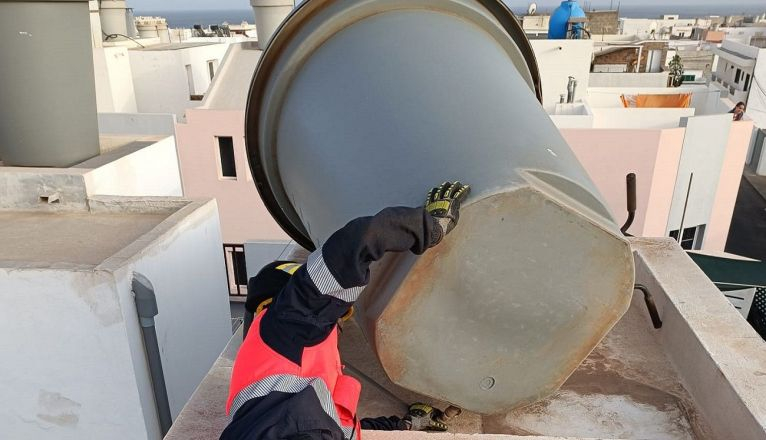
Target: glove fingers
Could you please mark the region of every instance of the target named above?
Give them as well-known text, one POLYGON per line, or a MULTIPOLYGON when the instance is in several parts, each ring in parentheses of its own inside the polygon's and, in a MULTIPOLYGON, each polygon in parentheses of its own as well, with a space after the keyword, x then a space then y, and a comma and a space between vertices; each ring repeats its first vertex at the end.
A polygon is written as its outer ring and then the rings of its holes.
POLYGON ((441 199, 445 199, 452 185, 450 182, 446 181, 439 187, 439 191, 438 198, 441 199))
POLYGON ((454 194, 454 198, 460 202, 462 202, 466 199, 469 194, 471 190, 471 189, 470 185, 462 185, 462 183, 458 191, 454 194))
POLYGON ((439 189, 438 187, 433 187, 427 195, 426 204, 427 205, 437 200, 439 189))

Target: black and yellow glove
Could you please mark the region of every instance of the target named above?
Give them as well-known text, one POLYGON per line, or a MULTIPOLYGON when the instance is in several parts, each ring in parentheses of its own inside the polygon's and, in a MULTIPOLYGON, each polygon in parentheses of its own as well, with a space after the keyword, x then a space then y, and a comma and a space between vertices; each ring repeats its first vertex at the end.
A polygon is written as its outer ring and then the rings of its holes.
POLYGON ((440 230, 436 232, 432 238, 432 246, 436 244, 458 224, 460 206, 470 192, 470 186, 461 184, 458 180, 455 182, 444 182, 441 186, 433 188, 429 193, 425 204, 425 208, 428 213, 437 220, 440 230))
POLYGON ((407 414, 404 418, 405 424, 409 426, 408 430, 417 431, 439 431, 443 432, 448 430, 448 426, 440 421, 441 411, 426 404, 420 403, 415 403, 410 406, 407 414))

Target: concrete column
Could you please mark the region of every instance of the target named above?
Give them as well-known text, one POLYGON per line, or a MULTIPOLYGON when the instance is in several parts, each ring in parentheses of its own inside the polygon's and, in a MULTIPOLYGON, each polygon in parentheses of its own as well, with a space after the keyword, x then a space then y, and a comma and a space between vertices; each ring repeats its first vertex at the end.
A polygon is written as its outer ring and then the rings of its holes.
POLYGON ((255 17, 255 22, 259 46, 262 50, 265 48, 276 30, 282 22, 290 13, 294 6, 293 0, 251 0, 251 5, 253 9, 255 17))
MULTIPOLYGON (((108 35, 117 34, 128 35, 126 16, 126 2, 123 0, 105 0, 100 2, 100 10, 99 14, 101 19, 102 30, 108 35)), ((120 37, 120 39, 124 39, 124 37, 120 37)))

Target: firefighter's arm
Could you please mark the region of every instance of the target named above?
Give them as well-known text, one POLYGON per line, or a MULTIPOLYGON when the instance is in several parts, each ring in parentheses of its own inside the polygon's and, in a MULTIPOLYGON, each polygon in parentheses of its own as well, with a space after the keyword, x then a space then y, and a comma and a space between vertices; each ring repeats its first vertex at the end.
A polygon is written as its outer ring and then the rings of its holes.
POLYGON ((369 265, 383 257, 388 252, 410 251, 418 255, 438 243, 457 223, 460 204, 468 194, 469 188, 458 183, 446 183, 429 193, 425 207, 412 208, 404 207, 387 208, 373 216, 357 218, 333 234, 322 247, 311 254, 306 264, 297 270, 264 317, 261 327, 261 334, 265 342, 281 354, 293 360, 300 360, 303 347, 315 345, 325 339, 333 329, 338 319, 344 315, 357 299, 369 280, 369 265))

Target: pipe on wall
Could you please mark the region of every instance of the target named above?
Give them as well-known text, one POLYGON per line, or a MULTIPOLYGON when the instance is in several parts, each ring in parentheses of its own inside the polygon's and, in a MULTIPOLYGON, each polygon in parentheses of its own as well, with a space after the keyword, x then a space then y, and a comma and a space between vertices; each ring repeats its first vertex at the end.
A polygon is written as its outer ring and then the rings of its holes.
POLYGON ((155 326, 154 318, 158 313, 156 295, 152 283, 143 275, 136 272, 133 278, 132 285, 138 318, 142 333, 153 390, 159 422, 163 437, 167 434, 172 424, 172 420, 160 353, 155 326))

